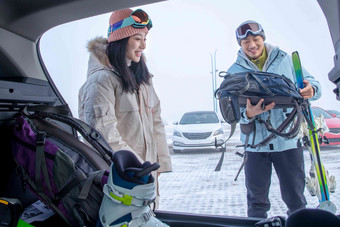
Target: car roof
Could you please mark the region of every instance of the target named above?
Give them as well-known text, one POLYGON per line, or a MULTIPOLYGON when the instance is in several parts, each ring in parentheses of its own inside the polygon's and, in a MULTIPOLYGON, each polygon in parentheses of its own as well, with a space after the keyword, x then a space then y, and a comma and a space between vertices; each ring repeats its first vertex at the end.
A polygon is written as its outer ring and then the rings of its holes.
POLYGON ((68 22, 110 12, 119 9, 137 6, 143 4, 153 3, 163 1, 161 0, 113 0, 84 0, 80 1, 74 0, 36 0, 32 1, 12 0, 0 0, 0 28, 4 29, 32 41, 37 41, 42 34, 48 30, 58 25, 68 22))
POLYGON ((332 109, 328 109, 330 110, 325 110, 329 112, 340 113, 340 111, 332 109))
POLYGON ((216 114, 216 112, 212 111, 192 111, 184 113, 187 114, 199 114, 212 113, 216 114))

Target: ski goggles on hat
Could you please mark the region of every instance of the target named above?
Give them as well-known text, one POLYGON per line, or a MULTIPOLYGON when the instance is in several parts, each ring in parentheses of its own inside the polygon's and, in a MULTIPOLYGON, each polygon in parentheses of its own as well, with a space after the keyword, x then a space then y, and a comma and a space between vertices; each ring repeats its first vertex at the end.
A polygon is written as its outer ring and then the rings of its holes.
POLYGON ((113 24, 109 26, 107 34, 109 35, 116 30, 122 28, 129 26, 133 26, 135 28, 142 29, 146 27, 149 31, 152 27, 152 22, 147 13, 141 9, 136 9, 138 10, 133 11, 128 18, 124 19, 113 24))
POLYGON ((248 32, 249 32, 256 36, 257 35, 259 35, 263 30, 262 26, 260 24, 256 23, 246 23, 237 28, 236 33, 237 38, 239 39, 243 39, 247 37, 248 32))

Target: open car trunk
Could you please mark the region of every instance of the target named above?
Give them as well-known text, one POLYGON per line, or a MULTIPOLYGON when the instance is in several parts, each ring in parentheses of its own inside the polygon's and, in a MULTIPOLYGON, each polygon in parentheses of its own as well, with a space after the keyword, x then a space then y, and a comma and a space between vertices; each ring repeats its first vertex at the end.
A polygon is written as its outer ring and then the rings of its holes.
MULTIPOLYGON (((0 159, 2 163, 0 167, 0 197, 19 198, 25 208, 38 199, 25 188, 16 172, 16 166, 11 151, 12 130, 20 109, 26 105, 39 105, 43 104, 55 106, 63 104, 67 104, 49 76, 40 58, 38 47, 39 38, 47 30, 60 24, 96 15, 106 13, 123 8, 158 2, 158 0, 102 0, 99 5, 97 0, 40 0, 34 1, 4 0, 0 3, 0 118, 0 138, 1 150, 0 159)), ((174 227, 185 226, 254 226, 260 219, 252 218, 230 217, 207 215, 190 214, 162 211, 156 211, 156 217, 174 227)), ((339 1, 332 1, 332 3, 322 3, 323 9, 331 25, 337 26, 333 40, 338 56, 339 54, 339 29, 339 1)), ((36 223, 36 226, 48 226, 49 224, 63 226, 62 220, 55 215, 44 223, 36 223)), ((339 61, 337 59, 335 68, 332 72, 333 81, 339 86, 339 61)), ((69 133, 75 133, 69 128, 69 133)), ((332 33, 333 27, 330 27, 332 33)))

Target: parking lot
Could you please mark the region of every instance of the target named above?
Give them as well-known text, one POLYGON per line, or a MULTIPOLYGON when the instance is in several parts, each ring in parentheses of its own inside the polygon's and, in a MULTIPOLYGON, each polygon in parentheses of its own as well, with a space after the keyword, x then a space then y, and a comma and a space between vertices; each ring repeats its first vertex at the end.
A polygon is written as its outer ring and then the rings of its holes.
MULTIPOLYGON (((231 140, 227 144, 227 149, 221 171, 216 172, 214 170, 221 156, 220 152, 213 151, 207 152, 189 152, 177 154, 171 153, 173 168, 173 172, 161 174, 160 179, 160 210, 218 215, 239 216, 246 216, 246 189, 244 185, 244 172, 242 171, 237 181, 233 181, 242 162, 242 158, 234 154, 238 150, 242 152, 242 148, 235 148, 236 145, 241 143, 238 141, 239 135, 239 130, 237 130, 231 140)), ((331 147, 323 147, 321 151, 324 165, 331 175, 335 176, 336 180, 340 179, 340 146, 333 146, 331 147)), ((286 216, 286 207, 281 198, 279 186, 276 174, 273 171, 270 193, 271 208, 268 214, 270 216, 286 216)), ((312 197, 305 189, 305 195, 308 203, 307 207, 315 208, 318 204, 318 199, 316 196, 312 197)), ((331 201, 336 205, 338 209, 337 214, 340 214, 340 195, 337 188, 335 192, 330 194, 331 201)), ((310 166, 310 158, 308 150, 304 150, 306 175, 307 177, 310 166)))

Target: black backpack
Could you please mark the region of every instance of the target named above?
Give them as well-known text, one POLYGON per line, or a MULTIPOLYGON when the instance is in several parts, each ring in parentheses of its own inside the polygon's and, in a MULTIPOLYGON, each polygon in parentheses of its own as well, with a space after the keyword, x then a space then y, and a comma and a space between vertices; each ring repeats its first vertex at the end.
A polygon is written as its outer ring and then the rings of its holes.
MULTIPOLYGON (((296 136, 299 132, 300 126, 303 118, 301 106, 306 104, 304 100, 299 93, 292 81, 284 76, 272 73, 258 71, 229 74, 223 71, 219 73, 224 79, 220 86, 215 92, 215 96, 219 101, 219 105, 222 116, 226 122, 231 125, 231 132, 228 139, 233 135, 237 124, 241 120, 240 107, 246 107, 247 99, 249 98, 252 104, 256 105, 261 98, 264 98, 263 107, 271 102, 275 102, 275 108, 281 108, 283 109, 292 108, 292 110, 287 116, 284 122, 277 128, 273 128, 270 122, 270 119, 265 119, 257 118, 256 120, 265 126, 271 134, 258 144, 248 144, 249 136, 254 129, 254 121, 248 124, 240 124, 241 131, 247 136, 244 147, 250 147, 254 148, 267 145, 271 140, 277 136, 292 138, 296 136), (293 123, 295 125, 286 133, 287 128, 293 123)), ((221 167, 223 156, 215 170, 218 171, 221 167)))
POLYGON ((13 131, 12 150, 19 174, 22 178, 25 184, 37 197, 59 216, 70 226, 95 226, 103 196, 103 186, 107 181, 113 152, 108 144, 103 138, 98 131, 85 123, 75 118, 71 117, 66 106, 25 106, 17 118, 13 131), (72 129, 76 133, 70 134, 68 129, 72 129), (81 134, 81 139, 77 133, 81 134))

